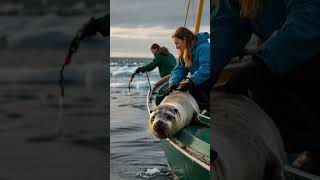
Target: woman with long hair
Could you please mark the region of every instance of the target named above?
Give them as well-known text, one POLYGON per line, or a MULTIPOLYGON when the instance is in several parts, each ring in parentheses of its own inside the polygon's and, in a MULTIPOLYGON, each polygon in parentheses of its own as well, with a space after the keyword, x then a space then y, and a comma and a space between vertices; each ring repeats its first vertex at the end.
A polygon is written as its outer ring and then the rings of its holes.
MULTIPOLYGON (((236 74, 230 79, 226 86, 227 91, 233 93, 243 93, 251 97, 270 115, 277 125, 284 140, 288 152, 300 152, 306 150, 314 152, 320 150, 315 145, 320 143, 318 139, 320 123, 319 105, 320 99, 320 89, 316 82, 320 82, 318 72, 320 68, 320 61, 319 57, 320 49, 320 0, 218 0, 215 14, 211 20, 211 33, 214 37, 212 41, 213 74, 215 81, 219 78, 220 73, 232 58, 240 55, 253 34, 259 37, 260 43, 252 62, 247 67, 236 74)), ((304 168, 303 167, 296 163, 296 167, 304 168)), ((316 173, 320 174, 319 167, 316 173)))
POLYGON ((172 37, 173 40, 176 47, 179 51, 179 62, 176 67, 172 70, 171 75, 169 81, 169 86, 166 92, 167 94, 171 92, 179 87, 180 90, 188 90, 195 98, 198 102, 200 106, 208 110, 209 104, 210 77, 210 45, 208 41, 209 37, 209 34, 205 32, 196 34, 184 27, 179 27, 175 32, 172 37), (192 73, 190 77, 186 77, 188 73, 192 73))
POLYGON ((156 43, 155 43, 151 45, 150 50, 153 55, 154 55, 154 59, 149 63, 141 67, 138 67, 135 72, 138 73, 142 72, 151 71, 158 67, 160 75, 161 79, 162 78, 170 74, 172 70, 175 66, 176 64, 176 60, 175 58, 169 51, 165 46, 161 47, 156 43))

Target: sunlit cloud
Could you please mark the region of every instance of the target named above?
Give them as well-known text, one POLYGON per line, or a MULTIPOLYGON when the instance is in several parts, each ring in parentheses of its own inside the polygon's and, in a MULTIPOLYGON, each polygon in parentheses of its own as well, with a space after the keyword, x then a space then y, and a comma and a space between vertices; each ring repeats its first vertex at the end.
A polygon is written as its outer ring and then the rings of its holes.
POLYGON ((174 29, 167 29, 163 27, 159 26, 155 26, 157 27, 135 27, 131 28, 121 27, 111 27, 111 37, 114 38, 136 39, 159 39, 170 38, 170 36, 168 36, 174 32, 174 29))
POLYGON ((152 58, 152 55, 149 53, 148 55, 146 52, 142 51, 141 52, 137 51, 112 51, 111 53, 111 57, 137 57, 148 58, 152 58))
MULTIPOLYGON (((130 27, 111 26, 111 35, 110 39, 111 45, 111 56, 114 57, 152 57, 152 55, 149 51, 149 46, 153 43, 158 43, 162 46, 166 46, 172 54, 177 54, 177 52, 171 38, 176 28, 168 28, 160 26, 144 27, 130 27)), ((210 27, 208 26, 201 26, 200 32, 210 32, 210 27)), ((195 28, 191 27, 190 29, 192 30, 195 28)))
MULTIPOLYGON (((134 39, 171 39, 171 35, 174 33, 175 29, 170 29, 159 26, 156 26, 152 27, 129 27, 131 28, 123 27, 111 27, 111 38, 115 38, 134 39)), ((202 31, 209 31, 209 26, 203 26, 202 29, 202 31)), ((194 27, 190 28, 193 29, 193 28, 194 27)))

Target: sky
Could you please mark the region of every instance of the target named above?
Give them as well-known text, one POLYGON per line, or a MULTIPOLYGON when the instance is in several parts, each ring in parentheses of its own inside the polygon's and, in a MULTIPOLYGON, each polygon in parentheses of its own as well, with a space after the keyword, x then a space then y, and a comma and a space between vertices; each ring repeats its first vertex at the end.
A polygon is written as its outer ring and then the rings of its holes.
MULTIPOLYGON (((153 57, 149 49, 150 45, 157 42, 160 46, 166 46, 173 55, 177 56, 177 50, 176 50, 171 37, 177 27, 183 26, 187 7, 188 0, 111 0, 110 3, 110 20, 111 25, 110 29, 111 35, 110 39, 111 57, 153 57)), ((210 4, 209 0, 205 0, 201 23, 200 32, 207 31, 205 32, 210 32, 210 4)), ((187 23, 187 27, 194 31, 195 20, 198 0, 191 0, 188 19, 187 23)))

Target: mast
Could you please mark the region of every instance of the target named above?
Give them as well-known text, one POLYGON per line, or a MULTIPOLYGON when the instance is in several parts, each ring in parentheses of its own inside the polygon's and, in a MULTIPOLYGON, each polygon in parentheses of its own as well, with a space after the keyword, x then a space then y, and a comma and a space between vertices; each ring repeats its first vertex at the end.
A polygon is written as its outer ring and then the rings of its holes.
POLYGON ((195 33, 198 33, 200 28, 201 20, 202 15, 203 7, 204 0, 198 0, 198 7, 196 20, 195 27, 195 33))

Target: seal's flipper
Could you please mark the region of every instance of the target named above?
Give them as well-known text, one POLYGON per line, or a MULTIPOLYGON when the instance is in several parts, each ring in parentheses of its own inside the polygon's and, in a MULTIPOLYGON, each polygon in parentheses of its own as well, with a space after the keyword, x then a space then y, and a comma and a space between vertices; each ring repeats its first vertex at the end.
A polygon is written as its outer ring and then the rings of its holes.
POLYGON ((193 118, 191 124, 193 124, 201 127, 210 128, 210 124, 204 122, 200 120, 197 113, 195 112, 194 111, 193 118))

